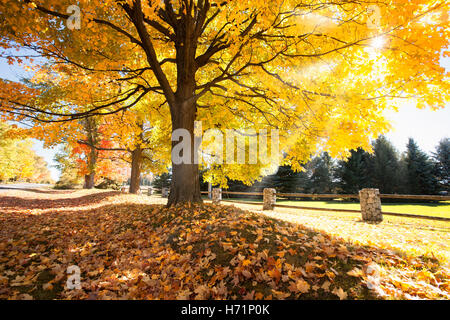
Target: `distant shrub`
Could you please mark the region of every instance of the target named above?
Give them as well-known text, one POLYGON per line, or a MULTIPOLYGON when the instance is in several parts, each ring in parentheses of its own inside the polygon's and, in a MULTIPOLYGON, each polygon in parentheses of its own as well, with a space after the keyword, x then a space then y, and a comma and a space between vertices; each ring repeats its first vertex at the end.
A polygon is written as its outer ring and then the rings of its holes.
POLYGON ((96 186, 94 187, 97 189, 107 189, 120 190, 123 184, 115 180, 107 178, 103 178, 103 181, 96 186))
POLYGON ((74 175, 64 174, 62 174, 58 182, 57 181, 53 188, 56 189, 61 190, 74 189, 80 185, 80 182, 78 177, 74 175))
POLYGON ((72 183, 68 181, 58 181, 54 186, 53 188, 58 190, 62 190, 75 189, 77 185, 72 183))

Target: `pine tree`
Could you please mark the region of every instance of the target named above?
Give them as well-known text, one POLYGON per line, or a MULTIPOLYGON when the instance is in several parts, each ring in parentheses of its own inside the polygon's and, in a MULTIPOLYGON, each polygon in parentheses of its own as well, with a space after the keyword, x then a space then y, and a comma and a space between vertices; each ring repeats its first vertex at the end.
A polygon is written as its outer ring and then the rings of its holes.
POLYGON ((372 157, 373 167, 371 181, 374 187, 378 188, 381 193, 392 194, 400 191, 399 186, 399 163, 398 156, 392 144, 384 136, 380 136, 373 144, 374 149, 374 153, 372 157))
POLYGON ((328 153, 325 152, 320 156, 313 159, 310 164, 309 167, 312 172, 311 178, 310 179, 311 193, 323 193, 327 194, 331 193, 333 188, 332 181, 332 173, 334 169, 333 167, 334 165, 333 160, 328 153))
POLYGON ((444 191, 448 193, 450 190, 450 138, 443 138, 440 142, 436 149, 436 153, 433 153, 433 158, 435 161, 435 172, 437 180, 438 186, 439 191, 444 191))
POLYGON ((400 158, 399 163, 398 180, 397 193, 402 194, 407 194, 409 193, 408 184, 408 171, 406 157, 406 153, 403 153, 400 158))
POLYGON ((406 155, 405 159, 407 172, 407 191, 411 194, 432 194, 436 192, 437 181, 433 174, 433 164, 425 153, 419 149, 414 139, 410 138, 407 147, 406 155))
POLYGON ((371 180, 371 158, 369 154, 360 148, 356 151, 352 150, 350 156, 347 161, 339 161, 338 165, 335 171, 335 177, 337 181, 337 185, 341 192, 348 194, 357 194, 361 189, 369 187, 372 185, 371 180))
POLYGON ((152 186, 159 189, 166 188, 170 187, 170 185, 172 177, 171 173, 164 173, 156 177, 155 178, 153 181, 152 186))
POLYGON ((304 171, 297 172, 293 171, 291 166, 281 166, 276 174, 271 176, 267 177, 269 179, 263 179, 263 182, 267 183, 271 183, 272 187, 276 189, 280 193, 305 193, 309 192, 309 188, 310 182, 308 176, 308 172, 304 171))

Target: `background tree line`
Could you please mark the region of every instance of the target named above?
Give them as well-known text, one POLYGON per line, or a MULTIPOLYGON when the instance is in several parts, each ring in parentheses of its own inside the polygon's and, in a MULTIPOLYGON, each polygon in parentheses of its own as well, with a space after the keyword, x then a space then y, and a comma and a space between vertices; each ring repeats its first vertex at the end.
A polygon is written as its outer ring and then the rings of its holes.
MULTIPOLYGON (((356 194, 363 188, 378 188, 382 194, 422 194, 426 195, 439 194, 448 194, 450 189, 450 138, 442 139, 432 154, 428 155, 420 149, 414 139, 410 138, 406 146, 406 151, 401 154, 396 150, 390 141, 381 135, 373 144, 373 154, 360 149, 351 152, 351 156, 346 160, 334 160, 326 152, 316 157, 303 166, 304 171, 296 172, 289 166, 281 166, 276 174, 264 178, 259 182, 249 187, 238 181, 229 181, 229 191, 244 192, 258 192, 267 187, 274 188, 281 193, 308 193, 327 194, 331 193, 356 194)), ((165 174, 154 180, 154 187, 167 187, 170 183, 170 174, 165 174)), ((207 184, 201 179, 203 192, 207 190, 207 184)))
MULTIPOLYGON (((351 156, 345 161, 332 159, 326 152, 314 158, 305 165, 303 172, 294 172, 290 166, 284 166, 279 168, 278 172, 274 175, 266 177, 259 183, 253 186, 252 189, 270 187, 276 188, 278 192, 287 193, 316 193, 323 194, 332 193, 357 194, 362 188, 378 188, 382 194, 448 194, 450 187, 450 138, 442 139, 432 154, 428 155, 420 149, 414 139, 410 138, 406 146, 406 151, 400 155, 395 149, 390 141, 381 135, 373 144, 373 154, 360 149, 351 152, 351 156)), ((230 189, 244 189, 239 184, 240 183, 230 183, 230 189)))
POLYGON ((50 172, 47 167, 47 163, 42 157, 38 156, 32 148, 33 142, 29 139, 16 139, 16 133, 17 129, 0 120, 0 183, 13 182, 53 183, 50 172))

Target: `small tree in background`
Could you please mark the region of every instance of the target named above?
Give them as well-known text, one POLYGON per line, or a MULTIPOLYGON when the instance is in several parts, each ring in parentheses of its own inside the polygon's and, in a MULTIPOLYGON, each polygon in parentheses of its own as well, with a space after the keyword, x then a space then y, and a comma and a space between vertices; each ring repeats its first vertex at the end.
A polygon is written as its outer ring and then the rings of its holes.
POLYGON ((16 129, 3 121, 0 121, 0 181, 14 181, 31 179, 36 172, 35 168, 36 162, 36 154, 32 148, 32 142, 28 139, 21 140, 16 129))
POLYGON ((39 183, 43 183, 50 184, 54 183, 53 179, 52 179, 50 171, 49 171, 47 162, 45 161, 43 157, 36 155, 34 157, 35 166, 34 164, 34 173, 33 175, 30 179, 29 178, 30 182, 39 183))
POLYGON ((81 177, 78 173, 78 168, 76 160, 71 156, 72 152, 71 148, 68 144, 64 144, 63 148, 55 155, 54 160, 56 163, 55 168, 57 168, 61 173, 59 180, 55 185, 55 189, 72 189, 80 185, 81 185, 82 181, 81 177))
POLYGON ((152 186, 159 189, 165 188, 169 188, 171 183, 172 175, 171 173, 164 173, 156 177, 155 178, 153 181, 152 186))

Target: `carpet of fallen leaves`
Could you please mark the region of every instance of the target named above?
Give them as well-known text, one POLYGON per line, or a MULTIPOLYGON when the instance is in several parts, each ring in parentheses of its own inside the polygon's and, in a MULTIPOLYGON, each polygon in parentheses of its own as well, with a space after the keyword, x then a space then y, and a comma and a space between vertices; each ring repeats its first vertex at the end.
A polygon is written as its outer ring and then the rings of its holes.
MULTIPOLYGON (((424 255, 402 253, 383 246, 359 244, 331 233, 295 221, 289 222, 273 213, 273 217, 231 206, 188 206, 166 209, 157 198, 127 195, 112 192, 31 190, 27 191, 0 191, 0 299, 380 299, 408 299, 413 298, 448 299, 450 290, 450 272, 444 260, 424 255), (68 277, 67 267, 77 265, 81 271, 81 289, 67 289, 66 282, 68 277)), ((347 236, 345 228, 341 227, 340 232, 347 236)))

